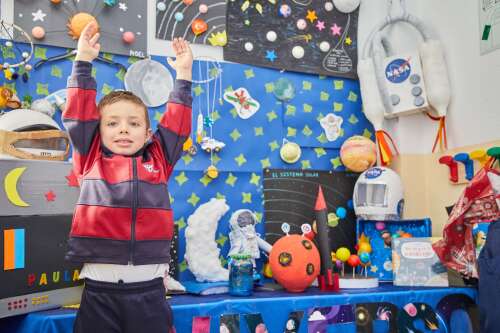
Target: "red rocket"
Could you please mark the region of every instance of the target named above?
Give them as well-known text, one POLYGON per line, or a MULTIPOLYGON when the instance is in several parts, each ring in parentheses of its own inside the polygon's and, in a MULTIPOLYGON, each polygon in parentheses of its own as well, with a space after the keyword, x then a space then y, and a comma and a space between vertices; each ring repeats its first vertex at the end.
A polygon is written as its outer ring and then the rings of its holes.
POLYGON ((333 266, 330 252, 331 252, 329 239, 328 226, 328 212, 321 186, 319 186, 317 198, 315 206, 316 222, 318 245, 320 251, 321 263, 321 271, 318 280, 319 287, 321 291, 339 291, 339 279, 338 274, 333 272, 333 266))

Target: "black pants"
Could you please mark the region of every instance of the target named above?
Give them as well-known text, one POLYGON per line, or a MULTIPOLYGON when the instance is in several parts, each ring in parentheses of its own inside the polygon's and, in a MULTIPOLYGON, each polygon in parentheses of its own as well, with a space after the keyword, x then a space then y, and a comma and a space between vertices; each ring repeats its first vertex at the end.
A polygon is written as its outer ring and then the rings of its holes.
POLYGON ((500 296, 500 221, 495 221, 489 227, 486 242, 482 250, 478 259, 479 277, 479 282, 478 303, 480 314, 481 333, 500 333, 500 308, 499 304, 500 296))
POLYGON ((74 333, 136 333, 140 332, 155 333, 173 333, 173 317, 171 309, 165 298, 166 294, 162 279, 158 278, 150 281, 133 283, 112 283, 95 281, 86 279, 80 307, 74 325, 74 333))

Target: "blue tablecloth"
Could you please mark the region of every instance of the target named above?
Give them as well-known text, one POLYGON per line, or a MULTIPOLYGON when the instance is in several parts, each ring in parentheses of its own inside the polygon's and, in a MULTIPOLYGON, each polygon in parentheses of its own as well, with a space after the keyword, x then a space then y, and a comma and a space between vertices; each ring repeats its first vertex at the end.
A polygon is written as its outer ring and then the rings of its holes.
MULTIPOLYGON (((202 316, 211 316, 211 333, 219 333, 219 316, 223 314, 249 314, 260 313, 270 333, 282 333, 290 312, 301 309, 305 312, 299 332, 307 333, 307 310, 313 308, 327 307, 337 305, 353 305, 363 303, 375 303, 386 302, 394 304, 401 311, 406 304, 413 303, 425 303, 437 311, 440 322, 438 330, 432 332, 451 332, 449 320, 452 311, 447 310, 448 314, 439 313, 438 304, 444 305, 442 300, 452 295, 462 295, 457 297, 469 299, 475 302, 477 296, 475 288, 417 288, 397 287, 386 285, 376 289, 366 290, 351 290, 338 293, 324 293, 315 288, 311 288, 304 293, 294 294, 281 291, 263 291, 255 292, 253 296, 243 298, 230 296, 226 294, 221 295, 203 296, 182 295, 171 297, 170 302, 174 312, 174 321, 178 333, 190 333, 193 317, 202 316)), ((72 332, 72 326, 77 311, 68 309, 55 309, 0 320, 0 332, 41 333, 72 332)), ((356 327, 351 318, 350 322, 330 325, 325 332, 356 332, 356 327)), ((240 319, 241 333, 249 332, 244 320, 240 319)), ((463 326, 465 323, 459 323, 455 326, 463 326)), ((464 327, 463 333, 469 332, 464 327)), ((387 330, 387 323, 383 327, 387 330)), ((373 331, 380 332, 380 328, 373 331)))

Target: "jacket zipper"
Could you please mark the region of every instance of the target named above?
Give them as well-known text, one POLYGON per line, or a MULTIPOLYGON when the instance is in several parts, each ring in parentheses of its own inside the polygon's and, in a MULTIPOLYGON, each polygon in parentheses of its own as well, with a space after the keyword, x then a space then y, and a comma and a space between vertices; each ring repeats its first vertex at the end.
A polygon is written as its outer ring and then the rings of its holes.
POLYGON ((138 201, 138 185, 137 166, 137 162, 136 158, 132 158, 133 170, 133 180, 132 186, 133 186, 132 190, 133 194, 132 201, 132 211, 131 232, 131 238, 130 251, 129 264, 134 264, 135 229, 138 201))

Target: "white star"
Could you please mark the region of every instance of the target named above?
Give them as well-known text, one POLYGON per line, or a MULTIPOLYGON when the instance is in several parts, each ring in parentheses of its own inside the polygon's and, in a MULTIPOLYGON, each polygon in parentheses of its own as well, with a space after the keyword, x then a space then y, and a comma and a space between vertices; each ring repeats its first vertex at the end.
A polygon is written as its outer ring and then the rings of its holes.
POLYGON ((119 9, 124 10, 122 11, 127 11, 128 7, 127 7, 126 3, 121 3, 120 1, 119 5, 119 9))
POLYGON ((37 12, 32 13, 33 17, 33 22, 38 21, 42 21, 43 23, 45 16, 48 14, 43 13, 41 9, 38 9, 37 12))

